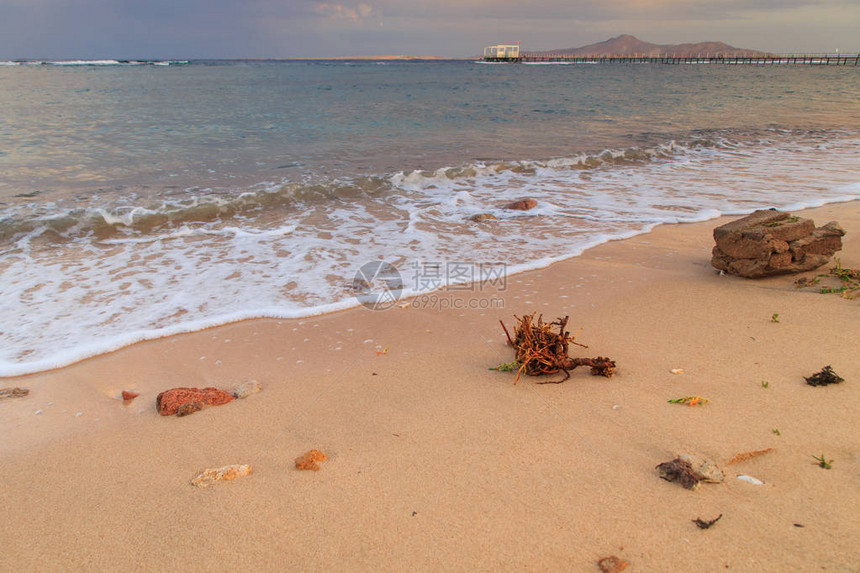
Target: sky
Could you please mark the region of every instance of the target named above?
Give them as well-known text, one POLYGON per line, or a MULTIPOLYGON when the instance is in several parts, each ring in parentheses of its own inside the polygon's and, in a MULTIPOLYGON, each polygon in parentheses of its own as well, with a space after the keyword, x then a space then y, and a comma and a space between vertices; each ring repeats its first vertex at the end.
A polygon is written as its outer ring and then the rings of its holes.
POLYGON ((720 40, 736 47, 775 52, 830 52, 857 53, 860 49, 860 0, 363 0, 336 2, 309 0, 0 0, 0 59, 154 59, 323 57, 401 55, 453 57, 470 57, 480 54, 484 45, 519 42, 524 50, 545 50, 578 47, 627 33, 657 45, 720 40))

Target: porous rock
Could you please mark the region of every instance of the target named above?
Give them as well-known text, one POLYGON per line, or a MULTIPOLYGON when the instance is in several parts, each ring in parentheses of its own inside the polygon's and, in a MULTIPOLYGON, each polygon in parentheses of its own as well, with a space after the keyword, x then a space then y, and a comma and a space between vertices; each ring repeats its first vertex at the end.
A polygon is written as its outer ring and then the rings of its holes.
POLYGON ((804 272, 820 267, 828 261, 833 254, 842 248, 841 238, 846 232, 834 221, 816 229, 813 220, 796 217, 788 213, 771 209, 757 211, 745 217, 715 228, 713 234, 716 244, 712 253, 712 266, 727 273, 749 278, 804 272))
POLYGON ((156 407, 159 414, 166 416, 178 414, 182 408, 183 416, 205 407, 225 404, 235 399, 232 394, 213 387, 209 387, 201 389, 180 387, 171 389, 158 394, 156 401, 156 407))
POLYGON ((307 470, 318 471, 320 468, 319 462, 327 460, 327 456, 322 452, 313 448, 301 456, 295 459, 295 465, 298 470, 307 470))

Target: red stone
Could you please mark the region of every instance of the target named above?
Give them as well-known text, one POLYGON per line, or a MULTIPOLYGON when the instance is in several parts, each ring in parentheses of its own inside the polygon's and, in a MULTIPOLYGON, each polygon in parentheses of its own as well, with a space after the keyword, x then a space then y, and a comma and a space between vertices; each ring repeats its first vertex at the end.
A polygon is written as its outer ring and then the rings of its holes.
POLYGON ((523 211, 532 209, 537 206, 537 201, 530 198, 526 198, 510 203, 504 207, 505 209, 516 210, 523 210, 523 211))
POLYGON ((139 396, 139 393, 138 393, 131 391, 127 391, 123 390, 122 393, 122 399, 125 401, 129 401, 139 396))
POLYGON ((174 388, 161 393, 157 396, 156 407, 159 413, 164 416, 173 415, 177 414, 183 405, 199 403, 202 406, 210 406, 226 404, 234 399, 231 393, 212 387, 202 389, 194 388, 174 388))

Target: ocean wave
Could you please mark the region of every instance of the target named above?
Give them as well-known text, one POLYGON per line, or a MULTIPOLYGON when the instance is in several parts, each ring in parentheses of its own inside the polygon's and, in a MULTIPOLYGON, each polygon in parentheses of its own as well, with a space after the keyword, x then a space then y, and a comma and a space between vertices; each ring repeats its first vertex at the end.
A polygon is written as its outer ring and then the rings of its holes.
POLYGON ((91 60, 30 60, 0 61, 0 65, 5 66, 57 66, 61 67, 68 66, 159 66, 185 65, 190 64, 190 60, 125 60, 103 59, 95 59, 91 60))
MULTIPOLYGON (((0 211, 0 273, 0 315, 7 317, 0 335, 0 377, 53 368, 136 342, 254 317, 296 318, 358 305, 351 286, 357 269, 365 262, 385 260, 409 275, 416 266, 434 262, 503 262, 511 274, 577 255, 598 244, 647 232, 657 225, 699 221, 771 207, 794 210, 860 198, 860 137, 855 133, 772 131, 740 135, 736 132, 707 131, 645 147, 611 150, 538 161, 483 161, 433 170, 417 170, 349 179, 276 183, 234 193, 192 189, 174 196, 124 197, 120 205, 94 204, 63 210, 34 198, 0 211), (537 207, 529 211, 510 211, 505 204, 526 197, 536 199, 537 207), (490 224, 471 221, 474 215, 493 215, 490 224)), ((404 292, 416 294, 435 287, 413 283, 404 292)))
POLYGON ((741 143, 714 134, 696 137, 684 142, 671 140, 648 147, 632 147, 624 149, 611 149, 543 160, 497 161, 481 161, 459 166, 445 167, 430 171, 425 170, 403 171, 384 175, 296 182, 287 181, 263 184, 256 189, 215 194, 209 189, 188 188, 181 199, 158 200, 150 197, 148 206, 126 204, 135 200, 123 200, 115 207, 97 206, 45 213, 46 205, 34 203, 30 209, 26 204, 0 210, 0 244, 17 242, 22 236, 37 233, 45 240, 65 241, 90 235, 102 241, 121 236, 156 233, 190 224, 226 223, 238 217, 247 217, 264 210, 288 211, 326 203, 375 199, 401 193, 428 192, 434 187, 445 189, 500 177, 518 177, 551 178, 556 175, 565 176, 568 170, 585 171, 624 165, 670 159, 701 148, 714 147, 735 150, 741 143))

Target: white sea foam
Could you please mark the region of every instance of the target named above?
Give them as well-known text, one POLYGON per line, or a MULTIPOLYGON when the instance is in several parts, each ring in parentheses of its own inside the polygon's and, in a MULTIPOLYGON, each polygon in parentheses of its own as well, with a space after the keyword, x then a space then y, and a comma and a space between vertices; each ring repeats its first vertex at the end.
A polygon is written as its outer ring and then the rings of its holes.
MULTIPOLYGON (((647 232, 659 224, 700 221, 772 206, 791 210, 860 198, 860 140, 854 135, 778 134, 763 141, 710 140, 691 144, 668 143, 649 149, 614 150, 592 156, 500 163, 481 163, 457 168, 396 173, 373 183, 373 194, 339 196, 350 182, 333 182, 327 190, 272 186, 232 199, 208 195, 146 207, 129 204, 120 209, 99 207, 57 214, 43 204, 35 212, 40 218, 16 234, 0 251, 0 317, 0 376, 12 376, 53 368, 141 341, 257 317, 296 318, 357 306, 352 288, 357 269, 366 262, 384 260, 400 269, 404 297, 423 293, 441 285, 419 279, 417 271, 432 263, 505 263, 508 276, 580 254, 594 245, 647 232), (508 202, 526 197, 536 198, 539 207, 526 212, 503 209, 508 202), (473 223, 469 216, 489 212, 498 219, 490 223, 473 223), (156 223, 140 225, 159 215, 156 223)), ((19 205, 0 212, 0 230, 28 209, 19 205)))

